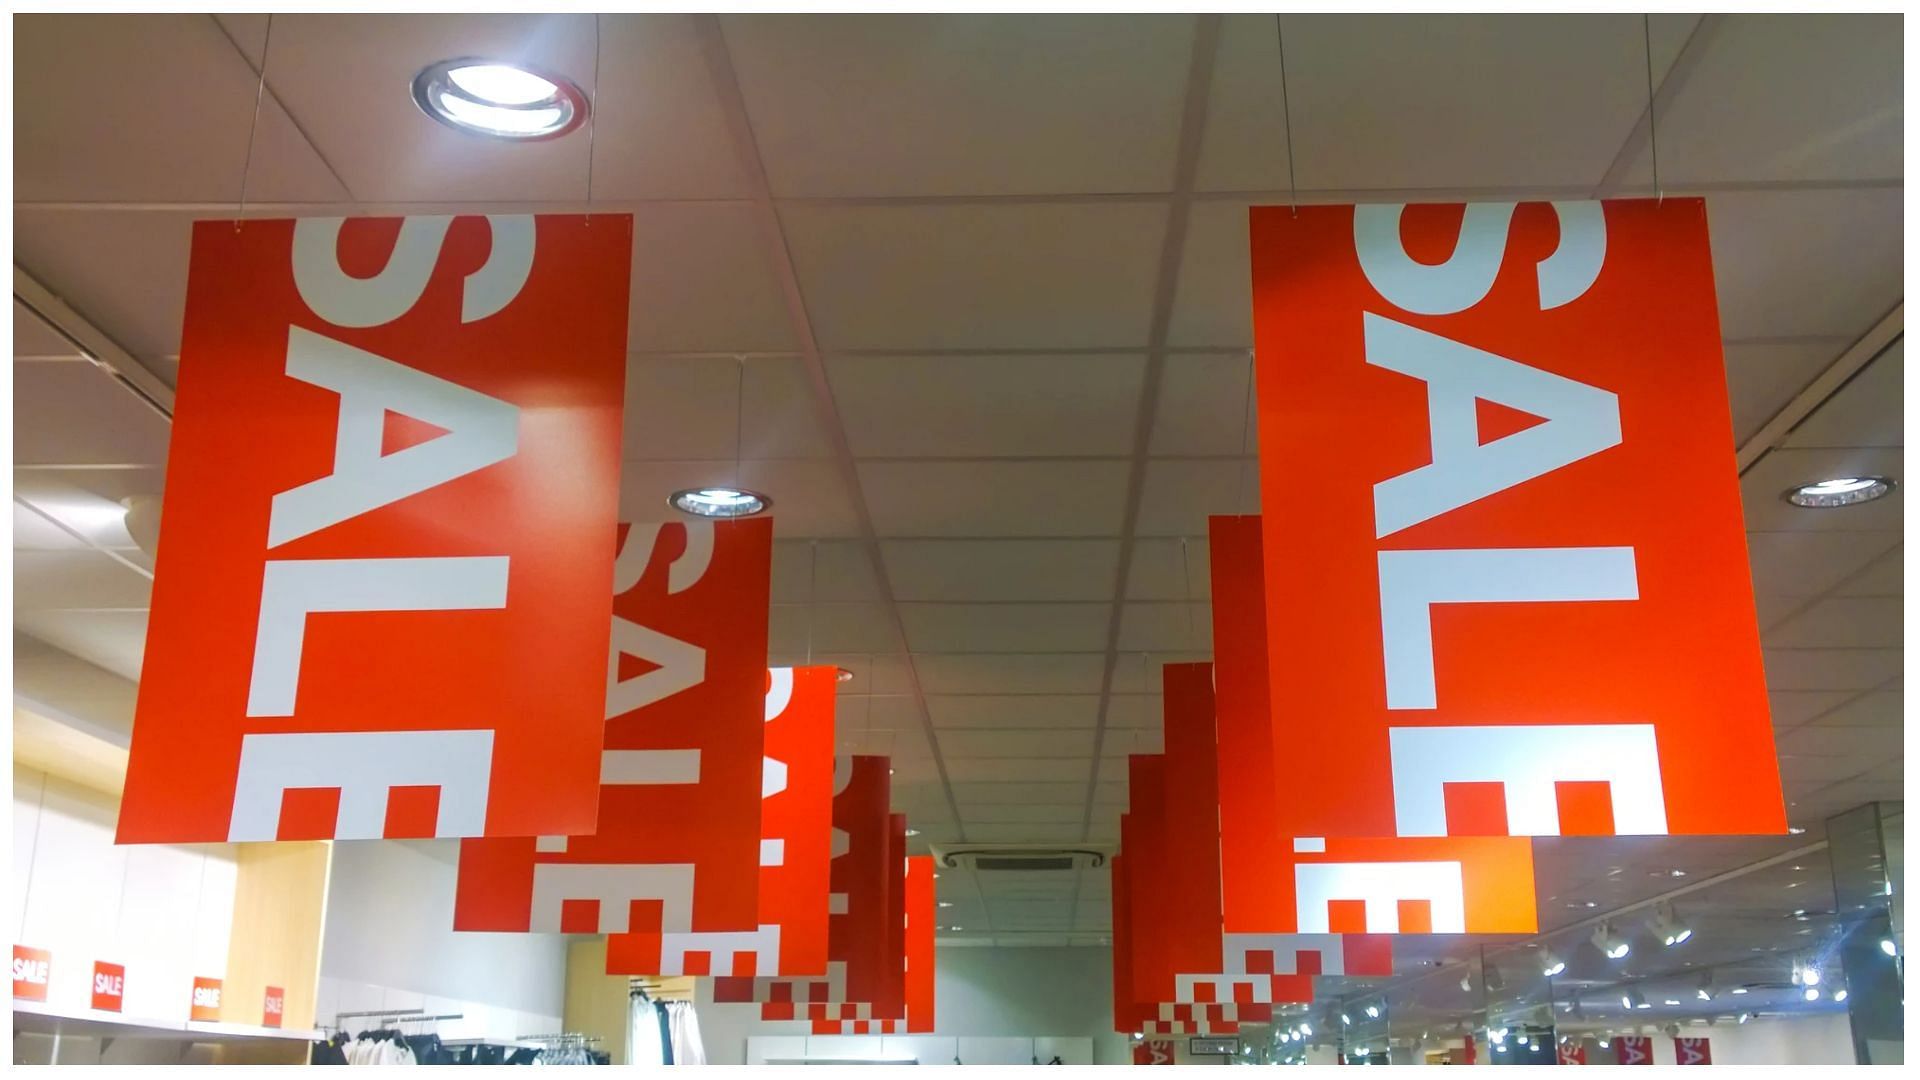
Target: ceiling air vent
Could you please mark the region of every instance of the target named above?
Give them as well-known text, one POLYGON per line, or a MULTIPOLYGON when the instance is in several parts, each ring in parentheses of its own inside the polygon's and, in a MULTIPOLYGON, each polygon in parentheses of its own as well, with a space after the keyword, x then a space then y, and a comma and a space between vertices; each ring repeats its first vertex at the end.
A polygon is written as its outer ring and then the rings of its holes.
POLYGON ((1014 873, 1049 872, 1067 872, 1104 866, 1109 852, 1098 846, 1078 846, 1070 848, 1000 845, 934 846, 933 853, 944 867, 983 872, 1014 873))

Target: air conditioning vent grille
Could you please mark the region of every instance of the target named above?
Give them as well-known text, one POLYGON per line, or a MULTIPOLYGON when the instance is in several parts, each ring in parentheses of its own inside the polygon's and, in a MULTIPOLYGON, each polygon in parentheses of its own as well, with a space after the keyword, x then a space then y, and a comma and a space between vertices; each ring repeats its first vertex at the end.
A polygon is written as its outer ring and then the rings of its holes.
POLYGON ((979 871, 1069 871, 1075 869, 1075 860, 1072 856, 1034 857, 981 856, 974 859, 974 868, 979 871))

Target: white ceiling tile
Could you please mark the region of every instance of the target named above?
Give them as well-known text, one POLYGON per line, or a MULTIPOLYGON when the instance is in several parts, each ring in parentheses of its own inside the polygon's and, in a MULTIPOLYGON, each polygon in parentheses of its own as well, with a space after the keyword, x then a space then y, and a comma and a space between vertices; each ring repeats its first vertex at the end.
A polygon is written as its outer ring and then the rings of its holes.
POLYGON ((1112 596, 1119 542, 1107 540, 1013 540, 977 541, 901 540, 881 542, 882 552, 896 599, 903 601, 1102 601, 1112 596))
POLYGON ((1775 596, 1808 597, 1821 595, 1886 554, 1883 564, 1889 562, 1897 569, 1901 534, 1897 532, 1854 531, 1779 531, 1749 533, 1748 548, 1756 592, 1775 596))
POLYGON ((32 311, 16 300, 13 305, 14 328, 13 332, 14 356, 17 361, 23 358, 77 360, 84 359, 79 350, 32 311))
POLYGON ((775 542, 772 572, 772 598, 775 603, 839 602, 881 599, 881 593, 865 544, 853 541, 792 540, 775 542))
POLYGON ((1111 727, 1104 732, 1101 748, 1103 758, 1124 760, 1127 755, 1159 754, 1164 751, 1163 733, 1159 727, 1111 727))
POLYGON ((1099 693, 1105 658, 1097 654, 919 654, 913 658, 923 687, 928 694, 1076 694, 1099 693))
MULTIPOLYGON (((733 139, 697 34, 697 17, 677 14, 606 14, 597 16, 603 62, 593 104, 600 124, 591 137, 595 200, 675 198, 704 199, 737 198, 751 195, 751 183, 733 139)), ((592 70, 573 72, 583 85, 590 85, 592 70)))
POLYGON ((1770 648, 1763 651, 1769 690, 1862 690, 1878 687, 1902 671, 1902 649, 1798 649, 1770 648))
POLYGON ((910 648, 916 652, 1096 652, 1104 648, 1111 610, 1110 604, 950 604, 904 603, 899 605, 910 648))
POLYGON ((627 460, 706 460, 819 458, 832 456, 830 444, 820 426, 803 360, 797 357, 756 357, 740 361, 730 357, 670 357, 636 356, 629 361, 623 448, 627 460))
POLYGON ((1173 539, 1138 539, 1135 543, 1129 567, 1127 598, 1135 600, 1163 600, 1204 599, 1210 597, 1210 549, 1204 537, 1173 539))
MULTIPOLYGON (((1289 16, 1284 19, 1295 170, 1301 189, 1501 188, 1595 184, 1602 178, 1646 105, 1646 49, 1640 16, 1627 14, 1539 17, 1506 15, 1289 16)), ((1280 89, 1275 51, 1271 93, 1280 89)), ((1263 137, 1279 139, 1284 133, 1269 129, 1263 137)))
POLYGON ((1776 691, 1769 694, 1770 711, 1774 727, 1780 731, 1795 728, 1831 711, 1854 698, 1857 694, 1852 691, 1776 691))
POLYGON ((910 681, 907 676, 907 659, 901 655, 861 653, 825 653, 817 651, 811 659, 803 653, 770 654, 769 666, 798 666, 810 663, 825 666, 836 666, 852 674, 851 680, 838 684, 839 695, 844 698, 864 696, 872 689, 873 693, 884 696, 903 695, 910 693, 910 681))
POLYGON ((941 730, 938 735, 943 754, 958 758, 1087 758, 1092 752, 1093 731, 1089 730, 974 729, 956 730, 941 730))
POLYGON ((742 203, 672 203, 642 205, 634 209, 634 253, 629 324, 630 349, 651 352, 792 351, 796 345, 791 323, 769 255, 769 245, 751 205, 742 203))
POLYGON ((1830 597, 1816 601, 1779 625, 1770 628, 1763 637, 1769 647, 1814 648, 1896 647, 1902 644, 1903 602, 1900 597, 1830 597))
POLYGON ((1812 720, 1818 726, 1866 726, 1873 725, 1902 727, 1904 722, 1903 693, 1896 690, 1885 690, 1858 696, 1812 720))
POLYGON ((1015 694, 1011 695, 928 695, 928 711, 936 728, 1028 728, 1059 729, 1092 728, 1098 719, 1098 695, 1015 694))
POLYGON ((1197 651, 1180 651, 1176 652, 1122 652, 1117 656, 1111 692, 1116 695, 1159 695, 1163 687, 1165 665, 1179 663, 1210 662, 1213 658, 1209 652, 1197 651))
POLYGON ((1904 194, 1900 189, 1818 189, 1715 193, 1707 201, 1722 331, 1730 339, 1777 337, 1858 337, 1900 300, 1903 293, 1902 230, 1904 194))
POLYGON ((122 500, 134 495, 161 495, 163 471, 156 467, 106 469, 20 467, 14 471, 14 493, 96 545, 128 553, 135 545, 125 526, 125 508, 122 500))
POLYGON ((835 356, 828 361, 833 391, 854 455, 865 457, 1125 456, 1130 453, 1145 356, 1123 355, 835 356))
POLYGON ((1904 445, 1904 338, 1895 341, 1795 428, 1784 441, 1784 445, 1796 447, 1892 447, 1904 445))
POLYGON ((1010 778, 969 781, 956 777, 952 786, 954 795, 964 817, 970 807, 978 805, 1033 804, 1067 804, 1084 801, 1087 789, 1085 777, 1076 775, 1070 782, 1053 776, 1043 781, 1020 781, 1010 778))
POLYGON ((1287 118, 1279 73, 1279 54, 1274 15, 1266 14, 1229 14, 1221 17, 1221 30, 1210 89, 1208 121, 1203 132, 1196 184, 1200 191, 1246 191, 1283 188, 1287 185, 1287 118))
POLYGON ((1145 346, 1166 210, 1160 203, 1032 204, 995 203, 879 207, 789 206, 782 211, 788 239, 819 343, 829 350, 864 349, 920 350, 933 349, 1136 348, 1145 346))
POLYGON ((770 611, 769 638, 770 654, 806 654, 810 641, 813 654, 832 653, 895 652, 901 647, 891 615, 885 605, 861 603, 823 603, 814 605, 775 605, 770 611))
POLYGON ((15 262, 130 353, 151 366, 158 357, 180 354, 192 214, 171 212, 41 211, 15 208, 15 262))
POLYGON ((973 783, 988 782, 1003 784, 1023 783, 1036 784, 1055 782, 1062 776, 1074 776, 1083 781, 1076 785, 1084 793, 1084 780, 1091 763, 1084 759, 1050 758, 1040 759, 1000 758, 962 758, 948 756, 946 760, 947 774, 952 781, 973 783))
POLYGON ((1822 372, 1850 343, 1845 338, 1820 341, 1766 342, 1734 342, 1724 345, 1730 403, 1736 445, 1744 444, 1822 372))
POLYGON ((1904 571, 1904 549, 1901 545, 1883 555, 1864 571, 1841 585, 1837 591, 1840 596, 1877 596, 1898 597, 1903 595, 1904 571))
POLYGON ((1117 647, 1122 652, 1183 649, 1206 650, 1212 648, 1212 613, 1210 605, 1173 602, 1131 602, 1123 605, 1117 647))
POLYGON ((170 422, 94 364, 38 363, 13 366, 15 404, 14 461, 21 465, 164 465, 170 434, 170 422))
POLYGON ((736 16, 723 20, 727 41, 772 187, 779 196, 917 195, 1169 191, 1194 25, 1190 16, 888 15, 831 18, 736 16))
POLYGON ((1736 13, 1719 16, 1682 91, 1670 101, 1659 117, 1661 167, 1668 183, 1893 179, 1903 176, 1902 22, 1898 14, 1835 14, 1810 15, 1736 13))
POLYGON ((1891 532, 1900 530, 1903 520, 1904 485, 1897 485, 1889 495, 1875 501, 1835 508, 1813 509, 1794 506, 1781 497, 1787 490, 1798 485, 1836 477, 1873 476, 1903 477, 1904 456, 1899 448, 1866 448, 1850 449, 1814 449, 1780 448, 1767 452, 1741 477, 1742 500, 1749 530, 1847 530, 1891 532))
POLYGON ((857 468, 876 531, 880 536, 933 537, 1100 536, 1117 534, 1121 526, 1129 466, 1126 461, 974 461, 958 462, 861 462, 857 468))
MULTIPOLYGON (((836 697, 835 722, 837 731, 843 735, 882 733, 904 732, 912 734, 913 739, 899 747, 900 753, 923 757, 931 750, 924 743, 924 727, 916 699, 907 694, 843 694, 836 697)), ((887 753, 890 744, 882 744, 876 753, 887 753)))
POLYGON ((1163 698, 1157 694, 1116 694, 1109 698, 1106 721, 1110 733, 1117 728, 1139 728, 1160 729, 1163 719, 1163 698))
POLYGON ((16 502, 13 507, 13 545, 16 550, 85 550, 88 545, 57 526, 39 514, 16 502))
POLYGON ((19 631, 128 680, 137 682, 140 676, 148 622, 147 611, 15 610, 15 625, 19 631))
POLYGON ((1198 455, 1248 457, 1258 454, 1257 421, 1251 381, 1252 362, 1249 354, 1223 353, 1169 355, 1163 373, 1148 453, 1157 456, 1191 456, 1198 455))
POLYGON ((1812 725, 1781 735, 1776 744, 1783 758, 1800 757, 1843 757, 1854 772, 1864 771, 1879 762, 1900 759, 1903 755, 1904 734, 1899 728, 1884 726, 1845 727, 1826 725, 1812 725))
MULTIPOLYGON (((969 824, 965 828, 970 841, 984 843, 1064 843, 1078 841, 1081 831, 1079 824, 1066 825, 1050 823, 1004 824, 969 824)), ((1070 914, 1060 901, 1046 901, 1027 904, 1016 902, 994 903, 992 916, 995 928, 1009 930, 1055 928, 1064 929, 1070 914)))
MULTIPOLYGON (((1191 208, 1167 339, 1172 346, 1243 349, 1252 349, 1251 273, 1249 239, 1249 205, 1243 201, 1197 201, 1191 208)), ((1238 373, 1244 384, 1245 360, 1241 355, 1238 373)), ((1170 369, 1179 358, 1169 359, 1170 369)))
POLYGON ((743 486, 772 497, 775 534, 777 538, 857 537, 860 530, 851 495, 843 481, 841 472, 832 462, 792 460, 747 461, 737 466, 731 461, 624 461, 621 476, 621 520, 659 520, 669 512, 667 500, 674 491, 719 484, 743 486))
POLYGON ((1078 826, 1084 818, 1084 804, 1076 802, 1068 804, 1022 804, 982 805, 969 808, 964 814, 970 828, 973 823, 993 824, 1006 823, 1041 823, 1078 826))
POLYGON ((69 551, 16 549, 14 553, 14 610, 18 612, 58 609, 143 609, 149 606, 152 581, 105 554, 90 550, 69 551))
POLYGON ((1258 465, 1254 460, 1180 460, 1156 459, 1147 463, 1137 529, 1138 535, 1184 537, 1203 543, 1207 533, 1207 518, 1212 515, 1258 512, 1260 492, 1258 465))
POLYGON ((1783 754, 1780 760, 1780 768, 1783 781, 1795 783, 1830 783, 1852 778, 1869 767, 1853 757, 1813 756, 1795 756, 1783 754))
MULTIPOLYGON (((332 201, 346 196, 270 94, 261 101, 257 129, 254 124, 257 77, 213 16, 202 14, 24 16, 15 20, 16 85, 35 89, 32 106, 17 113, 15 198, 27 201, 225 202, 238 199, 245 168, 248 198, 254 201, 332 201), (251 166, 247 161, 249 137, 254 141, 251 166)), ((417 112, 405 92, 411 72, 392 94, 394 112, 417 112)))

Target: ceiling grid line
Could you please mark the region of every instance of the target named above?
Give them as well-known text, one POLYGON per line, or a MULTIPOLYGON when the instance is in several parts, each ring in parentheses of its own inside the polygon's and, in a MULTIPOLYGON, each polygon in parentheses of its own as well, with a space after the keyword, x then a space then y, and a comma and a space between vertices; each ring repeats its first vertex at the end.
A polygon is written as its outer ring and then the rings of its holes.
POLYGON ((1197 173, 1221 31, 1221 15, 1201 15, 1196 22, 1182 115, 1173 195, 1170 199, 1155 286, 1147 364, 1142 379, 1134 429, 1133 446, 1118 548, 1112 610, 1106 635, 1105 658, 1088 775, 1082 829, 1083 842, 1091 835, 1110 702, 1119 656, 1118 646, 1144 492, 1147 468, 1182 260, 1184 256, 1192 194, 1197 173))
MULTIPOLYGON (((841 472, 883 603, 891 615, 892 628, 903 649, 907 646, 906 629, 882 555, 878 538, 859 480, 858 471, 798 278, 785 228, 776 204, 726 38, 718 15, 696 16, 696 32, 740 162, 748 177, 767 250, 812 387, 815 409, 834 451, 833 459, 841 472)), ((911 650, 904 653, 906 677, 959 840, 966 842, 964 825, 911 650)))

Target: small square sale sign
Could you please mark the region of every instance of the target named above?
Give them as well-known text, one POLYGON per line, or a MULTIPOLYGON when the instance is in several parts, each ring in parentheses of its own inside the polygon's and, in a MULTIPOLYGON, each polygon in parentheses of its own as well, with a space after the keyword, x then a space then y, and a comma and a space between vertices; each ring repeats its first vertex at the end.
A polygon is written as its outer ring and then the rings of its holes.
POLYGON ((51 951, 16 944, 13 948, 12 969, 14 999, 36 1002, 46 1002, 50 975, 51 951))
POLYGON ((91 1007, 96 1010, 116 1012, 123 1011, 125 979, 125 966, 120 964, 96 961, 93 967, 91 991, 91 1007))
POLYGON ((277 1028, 281 1027, 285 1004, 285 993, 283 988, 269 986, 265 988, 262 1026, 277 1028))
POLYGON ((222 980, 214 978, 196 977, 193 981, 190 1014, 190 1021, 214 1022, 220 1020, 222 1003, 222 980))

